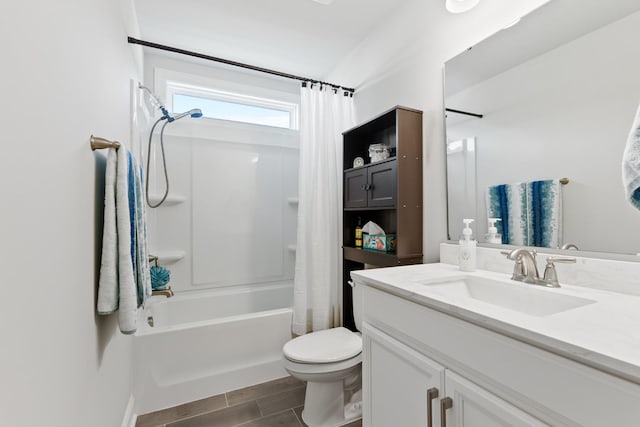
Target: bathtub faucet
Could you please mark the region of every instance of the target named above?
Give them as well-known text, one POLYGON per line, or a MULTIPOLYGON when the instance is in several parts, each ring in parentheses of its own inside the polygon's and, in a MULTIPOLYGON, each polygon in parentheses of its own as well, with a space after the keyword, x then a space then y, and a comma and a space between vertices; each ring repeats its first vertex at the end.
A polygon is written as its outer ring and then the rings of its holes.
POLYGON ((171 288, 166 288, 168 289, 160 290, 153 290, 152 292, 152 296, 165 296, 168 298, 169 298, 175 295, 171 288))

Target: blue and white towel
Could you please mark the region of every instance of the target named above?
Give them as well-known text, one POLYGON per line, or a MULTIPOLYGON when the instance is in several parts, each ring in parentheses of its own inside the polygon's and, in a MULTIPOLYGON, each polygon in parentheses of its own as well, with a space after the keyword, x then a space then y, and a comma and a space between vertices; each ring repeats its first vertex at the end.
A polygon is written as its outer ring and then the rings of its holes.
POLYGON ((487 217, 502 219, 496 225, 498 232, 502 234, 502 243, 506 244, 547 247, 558 247, 562 239, 562 185, 559 180, 555 179, 492 186, 488 188, 486 200, 487 212, 487 217))
POLYGON ((528 239, 528 221, 526 205, 526 187, 524 183, 517 183, 515 184, 502 184, 490 187, 487 192, 487 212, 488 218, 500 218, 501 220, 496 225, 498 231, 502 236, 502 243, 507 244, 524 244, 528 239))
POLYGON ((136 269, 138 300, 138 306, 141 306, 151 295, 152 290, 151 285, 149 258, 147 238, 146 208, 143 181, 143 174, 142 169, 134 158, 133 162, 135 174, 134 175, 135 213, 136 237, 136 269))
POLYGON ((121 332, 132 335, 136 330, 137 307, 151 294, 146 236, 146 224, 143 194, 139 167, 122 142, 119 149, 109 149, 108 153, 105 183, 105 200, 102 259, 99 282, 97 312, 102 315, 108 315, 118 310, 118 319, 121 332))
POLYGON ((623 156, 622 167, 622 176, 625 194, 628 201, 635 207, 640 209, 640 106, 637 112, 630 132, 627 141, 623 156))
POLYGON ((532 246, 549 247, 555 248, 560 247, 562 240, 562 223, 563 219, 562 206, 562 185, 557 178, 554 180, 548 180, 534 181, 527 183, 529 218, 529 235, 532 246))

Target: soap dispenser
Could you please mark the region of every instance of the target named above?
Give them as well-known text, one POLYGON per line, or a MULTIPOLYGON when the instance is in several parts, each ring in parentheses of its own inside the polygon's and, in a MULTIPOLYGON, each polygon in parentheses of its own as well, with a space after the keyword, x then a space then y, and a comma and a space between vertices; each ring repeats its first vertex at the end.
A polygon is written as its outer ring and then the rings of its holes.
POLYGON ((462 232, 463 236, 459 242, 459 266, 461 271, 472 272, 476 270, 476 241, 472 237, 472 231, 469 225, 475 220, 471 219, 462 219, 465 226, 462 232))
POLYGON ((502 244, 502 239, 501 235, 497 233, 497 229, 495 225, 496 221, 501 221, 501 218, 488 218, 488 232, 485 236, 486 243, 497 244, 502 244))

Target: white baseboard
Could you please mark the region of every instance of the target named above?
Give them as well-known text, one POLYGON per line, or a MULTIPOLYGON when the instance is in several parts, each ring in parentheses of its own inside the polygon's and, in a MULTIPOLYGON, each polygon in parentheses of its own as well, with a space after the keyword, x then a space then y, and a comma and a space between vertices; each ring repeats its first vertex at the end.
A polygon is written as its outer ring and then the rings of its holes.
POLYGON ((137 415, 135 412, 135 399, 133 394, 131 394, 126 408, 121 427, 135 427, 137 419, 137 415))

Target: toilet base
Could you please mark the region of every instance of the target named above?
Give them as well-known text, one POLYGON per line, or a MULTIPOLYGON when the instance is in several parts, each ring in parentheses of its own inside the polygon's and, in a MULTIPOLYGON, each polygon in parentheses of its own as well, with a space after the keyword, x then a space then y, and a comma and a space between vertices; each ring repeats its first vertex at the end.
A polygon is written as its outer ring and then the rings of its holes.
POLYGON ((345 404, 345 393, 343 380, 336 382, 308 382, 307 385, 305 399, 305 405, 302 412, 302 419, 309 427, 336 427, 345 425, 357 419, 361 418, 362 413, 361 404, 361 391, 356 391, 352 396, 352 401, 345 404))

